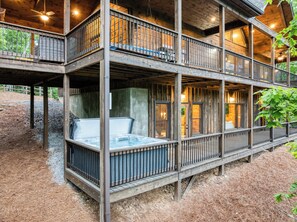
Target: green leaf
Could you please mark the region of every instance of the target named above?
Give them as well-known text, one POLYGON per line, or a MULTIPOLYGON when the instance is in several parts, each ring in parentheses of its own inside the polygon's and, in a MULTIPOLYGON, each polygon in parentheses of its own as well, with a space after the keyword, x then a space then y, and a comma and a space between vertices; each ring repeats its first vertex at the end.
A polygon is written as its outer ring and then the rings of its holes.
POLYGON ((283 197, 282 194, 275 194, 274 197, 276 202, 279 203, 283 201, 283 197))

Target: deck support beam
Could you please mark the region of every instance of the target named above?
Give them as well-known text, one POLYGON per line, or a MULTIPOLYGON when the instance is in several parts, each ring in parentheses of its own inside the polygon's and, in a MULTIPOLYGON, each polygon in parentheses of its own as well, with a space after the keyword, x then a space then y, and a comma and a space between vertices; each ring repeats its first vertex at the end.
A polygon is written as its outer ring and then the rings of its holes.
POLYGON ((33 129, 34 129, 34 85, 30 86, 30 128, 33 129))
MULTIPOLYGON (((68 157, 67 148, 67 144, 66 139, 69 139, 70 120, 70 110, 69 106, 70 88, 70 80, 69 75, 65 74, 64 76, 63 83, 63 100, 64 118, 64 131, 63 129, 64 135, 64 175, 67 175, 65 174, 67 167, 67 155, 68 157)), ((66 182, 66 178, 64 178, 65 180, 66 182)))
MULTIPOLYGON (((253 100, 254 88, 252 84, 249 89, 248 96, 248 128, 250 128, 249 138, 248 145, 249 143, 249 148, 252 149, 253 147, 254 140, 253 135, 254 135, 253 130, 254 121, 253 110, 253 106, 254 102, 253 100)), ((253 157, 252 153, 248 158, 248 162, 251 163, 253 158, 253 157)))
POLYGON ((44 82, 43 87, 43 147, 44 149, 48 149, 48 128, 49 130, 48 121, 48 88, 46 84, 44 82))
POLYGON ((67 34, 70 30, 70 0, 64 0, 64 34, 67 34))
POLYGON ((100 187, 100 196, 99 200, 100 208, 100 222, 108 222, 111 220, 110 213, 110 152, 109 148, 110 146, 109 123, 110 89, 110 0, 100 0, 100 19, 101 17, 100 28, 101 37, 100 40, 100 47, 104 49, 103 56, 103 60, 100 61, 100 71, 99 82, 100 108, 99 106, 100 114, 100 167, 100 187))
MULTIPOLYGON (((219 128, 221 132, 221 136, 219 142, 219 149, 220 157, 223 158, 224 158, 225 152, 225 82, 223 79, 220 83, 219 98, 219 119, 218 124, 219 122, 219 128)), ((223 163, 220 167, 219 165, 219 170, 218 175, 222 176, 223 174, 224 176, 224 165, 223 163)))
POLYGON ((219 20, 220 18, 219 25, 219 43, 221 48, 222 48, 220 61, 221 65, 221 72, 225 73, 225 65, 226 67, 225 60, 225 53, 226 55, 225 48, 225 6, 224 8, 221 4, 219 7, 219 20))
MULTIPOLYGON (((181 126, 180 128, 181 122, 181 117, 180 113, 181 107, 181 97, 182 79, 182 75, 181 73, 177 73, 175 77, 174 101, 174 140, 178 141, 177 147, 175 153, 175 159, 177 166, 177 170, 180 174, 181 170, 181 126)), ((179 201, 181 199, 182 195, 181 179, 179 177, 178 180, 175 184, 175 200, 179 201)))

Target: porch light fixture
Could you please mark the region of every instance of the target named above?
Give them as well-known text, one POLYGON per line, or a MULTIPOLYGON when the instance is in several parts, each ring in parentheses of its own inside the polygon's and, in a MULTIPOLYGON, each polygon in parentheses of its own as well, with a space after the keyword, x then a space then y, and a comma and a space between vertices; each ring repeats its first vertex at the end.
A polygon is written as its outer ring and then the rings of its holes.
POLYGON ((212 17, 211 20, 211 22, 215 22, 216 21, 216 17, 212 17))
POLYGON ((274 23, 270 25, 270 28, 273 29, 277 26, 275 25, 274 23))
POLYGON ((76 10, 73 10, 72 14, 75 16, 78 16, 80 14, 78 10, 74 9, 76 10))
POLYGON ((46 21, 50 20, 49 19, 49 17, 48 16, 43 14, 44 15, 40 15, 41 20, 46 21))
POLYGON ((229 97, 229 102, 231 103, 235 102, 235 98, 233 97, 229 97))
POLYGON ((238 36, 237 32, 236 34, 235 32, 232 36, 233 38, 237 38, 238 36))
POLYGON ((184 101, 186 97, 185 94, 181 94, 181 100, 184 101))

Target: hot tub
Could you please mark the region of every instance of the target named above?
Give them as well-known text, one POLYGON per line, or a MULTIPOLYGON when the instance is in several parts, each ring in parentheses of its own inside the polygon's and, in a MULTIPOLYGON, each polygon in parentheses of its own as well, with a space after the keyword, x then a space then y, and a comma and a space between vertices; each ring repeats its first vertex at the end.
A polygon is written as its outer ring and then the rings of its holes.
MULTIPOLYGON (((132 128, 131 124, 125 124, 121 126, 114 121, 115 125, 121 128, 121 134, 118 129, 116 134, 110 134, 110 150, 111 154, 110 159, 110 177, 112 185, 134 180, 137 178, 141 178, 146 176, 155 174, 157 172, 165 172, 168 165, 168 147, 160 145, 157 148, 151 147, 155 144, 161 144, 167 140, 164 140, 127 133, 123 132, 131 132, 132 128), (137 149, 137 147, 142 147, 145 146, 149 146, 144 149, 137 149)), ((94 156, 93 152, 88 152, 73 144, 70 149, 70 163, 77 171, 86 173, 93 178, 93 181, 99 181, 100 175, 100 168, 99 170, 100 162, 99 155, 94 156)), ((77 124, 75 129, 80 131, 80 134, 74 130, 71 135, 75 135, 73 139, 79 142, 93 147, 99 150, 100 138, 99 136, 94 136, 94 134, 99 132, 92 124, 89 119, 87 125, 83 119, 83 124, 78 123, 81 120, 76 120, 77 124), (85 132, 91 129, 90 134, 85 132), (87 137, 87 135, 93 135, 93 137, 87 137)), ((93 120, 95 125, 99 126, 99 119, 93 120)), ((112 126, 110 126, 111 130, 112 133, 112 126)))

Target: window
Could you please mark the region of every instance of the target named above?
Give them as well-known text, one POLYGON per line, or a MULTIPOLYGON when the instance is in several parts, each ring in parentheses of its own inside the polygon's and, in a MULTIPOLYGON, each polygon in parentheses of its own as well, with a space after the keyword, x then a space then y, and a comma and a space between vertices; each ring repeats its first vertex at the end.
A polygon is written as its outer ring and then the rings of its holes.
POLYGON ((155 107, 155 137, 158 138, 170 138, 170 103, 168 102, 156 102, 155 107))
POLYGON ((225 124, 225 128, 226 130, 230 129, 239 128, 244 128, 244 105, 242 104, 227 103, 226 105, 225 103, 225 119, 226 123, 225 124))
POLYGON ((194 103, 192 107, 192 136, 195 136, 203 133, 202 115, 202 104, 196 104, 194 103))

